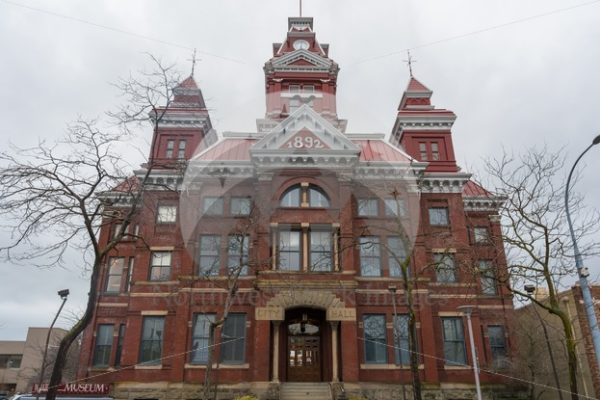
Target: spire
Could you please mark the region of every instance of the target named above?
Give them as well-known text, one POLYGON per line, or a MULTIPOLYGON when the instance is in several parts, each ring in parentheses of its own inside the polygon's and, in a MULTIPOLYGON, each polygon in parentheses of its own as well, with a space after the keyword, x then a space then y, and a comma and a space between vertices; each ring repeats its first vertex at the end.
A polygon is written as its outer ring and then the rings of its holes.
POLYGON ((402 97, 398 110, 402 110, 414 108, 427 109, 433 109, 431 102, 432 91, 411 75, 406 89, 402 97))
POLYGON ((191 75, 181 82, 178 86, 173 89, 174 97, 174 103, 178 106, 200 108, 206 108, 201 89, 198 86, 193 76, 191 75))

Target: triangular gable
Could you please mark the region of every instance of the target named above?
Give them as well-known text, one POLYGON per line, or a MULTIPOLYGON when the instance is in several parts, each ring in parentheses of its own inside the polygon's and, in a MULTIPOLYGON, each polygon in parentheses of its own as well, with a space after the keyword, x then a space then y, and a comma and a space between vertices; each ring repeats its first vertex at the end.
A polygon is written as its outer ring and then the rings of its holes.
POLYGON ((300 60, 307 62, 311 65, 322 68, 328 68, 332 65, 332 61, 319 56, 307 50, 302 49, 294 51, 274 60, 272 65, 275 67, 281 67, 292 66, 300 60))
POLYGON ((295 153, 300 151, 307 152, 318 152, 322 151, 335 152, 335 151, 358 155, 360 148, 349 139, 329 122, 309 106, 305 104, 280 123, 253 146, 251 150, 254 153, 260 152, 295 153))

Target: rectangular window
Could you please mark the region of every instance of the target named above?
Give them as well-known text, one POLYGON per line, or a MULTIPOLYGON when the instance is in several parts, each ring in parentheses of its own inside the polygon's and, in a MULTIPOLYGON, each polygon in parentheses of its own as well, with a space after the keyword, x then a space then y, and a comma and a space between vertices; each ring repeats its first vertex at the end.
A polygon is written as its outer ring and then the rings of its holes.
POLYGON ((480 260, 478 263, 482 293, 488 295, 497 295, 497 285, 495 272, 494 267, 491 261, 487 260, 480 260))
POLYGON ((251 199, 247 197, 231 197, 230 210, 231 215, 249 215, 251 211, 251 199))
POLYGON ((421 159, 421 161, 428 161, 427 144, 422 142, 420 143, 419 144, 419 148, 421 159))
POLYGON ((249 243, 250 239, 249 235, 243 235, 229 235, 228 246, 228 267, 230 274, 235 275, 246 275, 248 274, 249 250, 249 243))
POLYGON ((463 328, 463 320, 459 317, 451 317, 449 318, 442 318, 442 323, 444 347, 444 356, 446 365, 466 365, 466 353, 463 328))
POLYGON ((368 314, 363 316, 363 322, 365 342, 365 363, 372 364, 382 364, 387 363, 386 323, 385 316, 368 314))
POLYGON ((308 93, 314 93, 315 89, 315 86, 313 85, 304 85, 303 88, 303 92, 308 93))
POLYGON ((390 276, 395 277, 402 277, 401 263, 405 261, 407 257, 406 250, 403 242, 400 237, 396 236, 391 236, 387 238, 388 242, 388 263, 390 276))
POLYGON ((19 369, 21 366, 22 359, 22 355, 20 354, 4 354, 0 355, 0 369, 19 369))
POLYGON ((435 265, 436 277, 437 282, 446 283, 452 283, 457 281, 456 277, 455 262, 453 254, 441 253, 435 253, 433 256, 435 265))
POLYGON ((487 228, 488 227, 474 227, 473 229, 474 241, 475 243, 480 244, 484 244, 489 242, 489 232, 487 228))
POLYGON ((157 365, 161 364, 163 340, 164 340, 164 317, 144 317, 143 319, 141 343, 140 346, 139 363, 157 365))
POLYGON ((379 238, 374 236, 359 237, 360 258, 361 276, 381 276, 381 270, 380 247, 379 238))
POLYGON ((438 143, 434 142, 435 143, 431 143, 431 150, 432 160, 434 161, 438 161, 439 159, 439 148, 438 143))
POLYGON ((171 224, 176 222, 177 210, 177 205, 159 205, 157 209, 157 215, 156 222, 159 224, 171 224))
POLYGON ((502 368, 506 366, 507 358, 506 340, 505 336, 504 327, 499 325, 494 326, 488 326, 488 336, 490 344, 492 360, 493 364, 495 368, 502 368))
POLYGON ((223 197, 205 197, 203 200, 203 213, 209 215, 223 215, 223 197))
POLYGON ((405 216, 405 208, 404 199, 388 198, 384 200, 385 204, 385 212, 386 216, 405 216))
POLYGON ((119 328, 115 358, 115 366, 118 366, 117 367, 121 365, 121 360, 123 344, 125 331, 125 324, 120 324, 119 328))
POLYGON ((218 275, 220 270, 220 253, 221 237, 214 235, 202 235, 199 239, 199 254, 198 263, 200 276, 211 276, 218 275))
POLYGON ((279 232, 279 266, 280 270, 297 271, 301 270, 301 232, 294 230, 283 230, 279 232))
POLYGON ((173 157, 174 145, 175 141, 173 140, 167 140, 167 145, 166 150, 165 157, 170 159, 171 158, 173 157))
POLYGON ((113 324, 98 324, 97 331, 94 349, 93 364, 94 367, 108 367, 109 365, 111 353, 113 336, 113 324))
POLYGON ((168 251, 163 251, 159 252, 152 252, 151 259, 150 281, 165 281, 170 279, 172 253, 168 251))
POLYGON ((245 359, 245 347, 246 325, 246 314, 229 314, 224 323, 221 336, 221 362, 228 364, 237 364, 244 363, 245 359))
POLYGON ((378 216, 378 199, 358 199, 358 215, 361 216, 374 217, 378 216))
POLYGON ((449 226, 449 221, 448 208, 444 207, 432 207, 428 209, 429 213, 429 219, 430 225, 437 226, 449 226))
POLYGON ((180 140, 178 144, 178 159, 185 159, 186 140, 180 140))
POLYGON ((124 267, 125 259, 124 257, 110 257, 108 263, 108 273, 106 283, 105 292, 118 293, 121 291, 121 284, 124 267))
POLYGON ((190 360, 192 364, 207 364, 208 360, 209 340, 210 326, 215 320, 215 314, 195 314, 192 336, 192 347, 191 358, 190 360))
POLYGON ((394 342, 396 365, 410 365, 410 360, 409 335, 409 315, 398 315, 394 317, 394 342))
POLYGON ((289 91, 292 93, 296 93, 300 92, 300 85, 289 85, 289 91))
POLYGON ((310 262, 309 271, 332 271, 332 234, 331 230, 311 230, 310 235, 310 262))

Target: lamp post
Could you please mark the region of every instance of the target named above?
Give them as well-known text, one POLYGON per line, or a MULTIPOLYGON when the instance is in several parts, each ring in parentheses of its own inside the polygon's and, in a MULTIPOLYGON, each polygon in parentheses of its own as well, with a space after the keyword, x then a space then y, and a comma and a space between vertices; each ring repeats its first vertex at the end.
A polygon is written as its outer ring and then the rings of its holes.
POLYGON ((479 370, 477 357, 473 334, 473 330, 472 326, 471 315, 473 310, 473 306, 468 305, 458 306, 458 310, 465 314, 467 318, 467 324, 471 351, 473 366, 475 381, 477 396, 477 400, 482 400, 482 396, 479 375, 479 370))
POLYGON ((44 376, 45 371, 47 354, 48 350, 51 333, 54 326, 67 300, 69 293, 70 293, 68 289, 58 290, 58 294, 62 300, 62 302, 51 324, 47 334, 42 361, 39 380, 38 383, 38 387, 36 399, 39 400, 40 391, 44 376))
POLYGON ((582 294, 583 302, 586 312, 593 342, 597 364, 600 368, 600 331, 595 311, 592 297, 587 278, 589 275, 588 267, 584 267, 581 253, 579 251, 570 215, 569 204, 569 196, 570 182, 574 171, 578 163, 585 154, 594 146, 600 143, 600 134, 594 138, 592 142, 578 157, 572 167, 569 173, 566 185, 565 194, 565 205, 566 215, 572 240, 576 266, 579 278, 579 282, 582 294))

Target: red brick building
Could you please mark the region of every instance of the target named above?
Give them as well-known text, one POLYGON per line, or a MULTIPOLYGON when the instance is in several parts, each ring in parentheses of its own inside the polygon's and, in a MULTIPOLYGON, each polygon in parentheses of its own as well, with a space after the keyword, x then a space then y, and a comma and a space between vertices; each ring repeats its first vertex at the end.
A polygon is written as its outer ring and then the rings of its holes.
MULTIPOLYGON (((480 363, 487 372, 510 366, 512 301, 509 293, 494 280, 506 267, 497 212, 498 199, 472 181, 456 164, 451 131, 455 114, 431 105, 432 92, 412 76, 400 101, 392 135, 346 133, 346 121, 338 117, 336 105, 338 66, 329 56, 329 45, 317 42, 311 17, 290 18, 284 42, 273 44, 273 57, 265 63, 266 115, 257 121, 257 131, 215 133, 201 92, 192 76, 181 83, 159 124, 146 168, 151 165, 155 190, 149 190, 134 229, 144 240, 124 240, 106 261, 97 311, 83 339, 80 377, 113 384, 116 398, 197 398, 207 369, 210 322, 221 318, 228 302, 226 322, 214 332, 213 378, 223 393, 249 391, 262 396, 286 399, 293 382, 310 382, 337 397, 342 391, 394 399, 411 387, 406 317, 408 311, 400 264, 409 254, 420 375, 425 391, 438 398, 474 396, 473 374, 465 320, 457 308, 462 305, 473 305, 474 338, 480 363)), ((506 392, 511 383, 482 370, 481 379, 485 394, 506 392)), ((107 241, 113 230, 105 228, 99 240, 107 241)))

